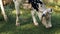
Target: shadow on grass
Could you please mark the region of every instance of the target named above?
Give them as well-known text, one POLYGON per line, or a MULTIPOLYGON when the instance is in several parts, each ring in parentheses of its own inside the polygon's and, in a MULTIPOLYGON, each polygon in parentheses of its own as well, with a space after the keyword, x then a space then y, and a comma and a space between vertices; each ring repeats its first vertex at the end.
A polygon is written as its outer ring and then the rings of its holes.
POLYGON ((16 30, 15 21, 13 17, 11 17, 11 20, 10 18, 8 22, 2 21, 4 22, 0 22, 1 26, 0 24, 1 27, 0 28, 0 33, 3 32, 13 31, 16 30))

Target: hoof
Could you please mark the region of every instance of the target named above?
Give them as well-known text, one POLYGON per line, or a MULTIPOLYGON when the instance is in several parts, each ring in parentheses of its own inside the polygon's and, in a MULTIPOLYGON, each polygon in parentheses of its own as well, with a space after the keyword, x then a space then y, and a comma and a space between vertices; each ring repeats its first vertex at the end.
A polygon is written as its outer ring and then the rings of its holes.
POLYGON ((16 26, 20 26, 20 23, 16 23, 16 26))
POLYGON ((50 25, 45 28, 49 29, 52 28, 52 25, 50 25))
POLYGON ((53 27, 51 26, 53 25, 49 25, 49 28, 53 27))
POLYGON ((35 27, 36 26, 40 25, 38 23, 34 23, 35 27))
POLYGON ((44 27, 48 29, 50 27, 46 26, 44 27))

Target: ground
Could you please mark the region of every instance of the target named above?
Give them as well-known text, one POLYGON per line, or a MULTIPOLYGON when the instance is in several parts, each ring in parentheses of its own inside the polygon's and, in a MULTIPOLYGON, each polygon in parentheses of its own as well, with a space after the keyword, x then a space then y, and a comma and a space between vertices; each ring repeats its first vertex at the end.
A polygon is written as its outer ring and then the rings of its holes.
POLYGON ((47 29, 45 28, 37 17, 36 15, 36 17, 39 24, 39 26, 35 26, 32 21, 32 16, 31 18, 30 10, 27 10, 20 8, 21 10, 19 11, 22 11, 20 15, 20 20, 21 26, 16 27, 15 24, 15 19, 16 21, 15 16, 16 16, 15 13, 15 9, 12 10, 12 9, 8 7, 6 8, 5 9, 5 10, 7 14, 9 19, 8 22, 3 21, 5 20, 0 21, 0 34, 60 34, 60 13, 58 12, 59 13, 53 12, 52 15, 52 21, 51 19, 53 27, 49 29, 47 29))

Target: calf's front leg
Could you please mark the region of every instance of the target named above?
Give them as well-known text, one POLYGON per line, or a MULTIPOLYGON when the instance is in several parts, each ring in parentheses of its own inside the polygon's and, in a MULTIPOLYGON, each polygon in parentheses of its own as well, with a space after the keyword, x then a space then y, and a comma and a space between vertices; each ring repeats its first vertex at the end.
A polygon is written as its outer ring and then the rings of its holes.
POLYGON ((32 17, 34 25, 37 26, 38 26, 38 21, 37 23, 36 19, 34 15, 35 13, 34 9, 32 10, 31 11, 32 17))
POLYGON ((47 20, 47 22, 50 29, 52 27, 51 20, 51 15, 49 15, 49 20, 47 20))

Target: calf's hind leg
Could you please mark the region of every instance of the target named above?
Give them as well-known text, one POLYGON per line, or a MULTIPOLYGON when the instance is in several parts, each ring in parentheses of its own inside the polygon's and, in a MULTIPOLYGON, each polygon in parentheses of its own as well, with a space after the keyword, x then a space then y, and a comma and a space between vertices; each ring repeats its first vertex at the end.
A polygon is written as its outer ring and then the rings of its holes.
POLYGON ((20 11, 19 13, 19 8, 20 2, 19 4, 18 0, 16 0, 14 1, 16 12, 16 26, 19 26, 20 25, 19 21, 19 17, 20 11))

